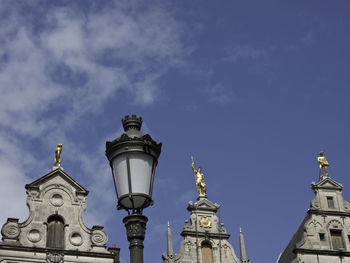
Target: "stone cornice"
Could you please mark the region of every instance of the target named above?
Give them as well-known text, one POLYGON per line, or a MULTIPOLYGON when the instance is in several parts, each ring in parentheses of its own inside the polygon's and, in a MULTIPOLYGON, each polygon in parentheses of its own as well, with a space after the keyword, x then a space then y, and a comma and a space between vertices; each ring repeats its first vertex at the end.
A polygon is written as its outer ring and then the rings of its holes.
POLYGON ((309 249, 297 248, 292 251, 295 253, 312 254, 322 255, 339 256, 343 256, 341 257, 347 256, 345 257, 350 257, 350 252, 346 251, 342 251, 338 250, 339 251, 331 250, 321 250, 309 249))
POLYGON ((13 246, 5 244, 0 244, 0 250, 5 250, 31 252, 46 253, 50 252, 57 253, 61 253, 65 255, 82 256, 90 257, 111 258, 115 258, 115 255, 110 252, 111 253, 103 253, 87 251, 69 250, 55 249, 43 248, 35 247, 13 246))
POLYGON ((185 230, 181 232, 181 236, 186 237, 184 236, 199 237, 208 237, 214 239, 228 239, 230 236, 230 234, 218 233, 203 232, 189 231, 185 230))
POLYGON ((308 214, 313 214, 327 216, 337 216, 350 217, 350 212, 346 212, 332 211, 326 211, 310 209, 310 210, 307 211, 308 214))

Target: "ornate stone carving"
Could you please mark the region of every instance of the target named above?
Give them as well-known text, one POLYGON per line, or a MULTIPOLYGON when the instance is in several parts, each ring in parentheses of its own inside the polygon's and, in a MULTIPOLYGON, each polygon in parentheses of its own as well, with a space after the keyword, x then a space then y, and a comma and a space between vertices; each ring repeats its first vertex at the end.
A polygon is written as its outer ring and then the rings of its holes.
POLYGON ((227 244, 225 244, 222 246, 224 250, 224 254, 226 258, 228 255, 228 248, 229 248, 227 244))
POLYGON ((28 240, 34 243, 36 243, 40 241, 41 239, 41 235, 40 231, 36 229, 33 229, 29 231, 27 235, 28 240))
POLYGON ((17 240, 19 235, 20 235, 20 230, 17 218, 8 218, 7 222, 4 224, 1 230, 1 233, 3 237, 3 239, 10 239, 17 240))
POLYGON ((192 246, 194 246, 194 243, 193 245, 191 241, 187 241, 185 244, 189 253, 191 253, 192 246))
POLYGON ((107 243, 108 239, 107 235, 103 230, 102 232, 103 227, 101 226, 93 226, 93 230, 91 236, 91 241, 93 245, 98 246, 103 246, 107 243))
POLYGON ((315 199, 311 202, 310 207, 315 209, 318 210, 320 209, 320 203, 315 199))
POLYGON ((322 228, 322 224, 315 219, 314 219, 310 221, 309 226, 312 225, 315 227, 320 226, 318 227, 322 228))
POLYGON ((335 219, 334 219, 330 221, 329 220, 328 227, 329 228, 343 228, 343 226, 341 222, 335 219))
POLYGON ((63 263, 64 258, 64 254, 63 253, 49 252, 47 254, 46 262, 49 263, 63 263))
POLYGON ((39 197, 39 193, 38 189, 29 189, 31 190, 27 190, 26 192, 29 198, 30 196, 32 199, 36 199, 34 198, 39 197))

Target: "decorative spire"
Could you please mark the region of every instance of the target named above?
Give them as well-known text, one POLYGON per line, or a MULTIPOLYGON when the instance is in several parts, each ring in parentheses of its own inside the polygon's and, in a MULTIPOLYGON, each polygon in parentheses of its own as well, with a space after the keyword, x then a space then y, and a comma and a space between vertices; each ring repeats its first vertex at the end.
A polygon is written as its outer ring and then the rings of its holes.
POLYGON ((322 180, 327 177, 329 177, 328 171, 327 167, 328 169, 329 164, 325 156, 324 155, 324 151, 321 151, 319 154, 319 158, 318 156, 317 160, 319 164, 320 174, 320 179, 322 180))
POLYGON ((170 227, 170 224, 168 220, 167 237, 167 255, 168 261, 169 263, 174 262, 174 257, 172 241, 172 235, 170 227))
POLYGON ((245 245, 244 238, 241 227, 240 228, 239 240, 240 248, 240 254, 241 262, 245 263, 248 262, 246 254, 246 250, 245 245))

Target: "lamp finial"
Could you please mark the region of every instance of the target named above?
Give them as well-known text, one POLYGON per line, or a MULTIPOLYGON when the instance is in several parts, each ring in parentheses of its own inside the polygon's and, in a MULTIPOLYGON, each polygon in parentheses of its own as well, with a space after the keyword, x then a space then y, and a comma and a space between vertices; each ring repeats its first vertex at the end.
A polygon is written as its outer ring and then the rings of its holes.
POLYGON ((122 121, 123 127, 125 131, 132 129, 135 129, 139 131, 141 130, 142 122, 142 118, 135 115, 130 115, 132 116, 127 115, 120 121, 122 121))

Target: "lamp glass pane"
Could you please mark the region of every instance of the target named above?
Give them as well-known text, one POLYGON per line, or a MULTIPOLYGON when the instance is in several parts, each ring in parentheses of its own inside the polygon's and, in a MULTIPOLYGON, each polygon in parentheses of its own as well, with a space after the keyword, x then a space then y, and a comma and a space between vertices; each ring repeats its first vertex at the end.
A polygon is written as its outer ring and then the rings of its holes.
POLYGON ((146 200, 147 199, 143 196, 133 196, 133 203, 130 198, 125 198, 121 200, 121 204, 125 207, 129 209, 134 209, 132 208, 138 209, 136 208, 141 208, 143 207, 146 200))
POLYGON ((117 189, 118 198, 121 196, 129 193, 128 184, 127 165, 126 158, 126 154, 122 154, 120 155, 119 155, 113 159, 113 174, 115 181, 117 189))
POLYGON ((149 190, 150 192, 150 187, 152 176, 152 171, 153 157, 145 153, 133 152, 134 153, 129 153, 130 164, 131 178, 132 192, 135 193, 144 193, 142 194, 150 195, 149 190))

